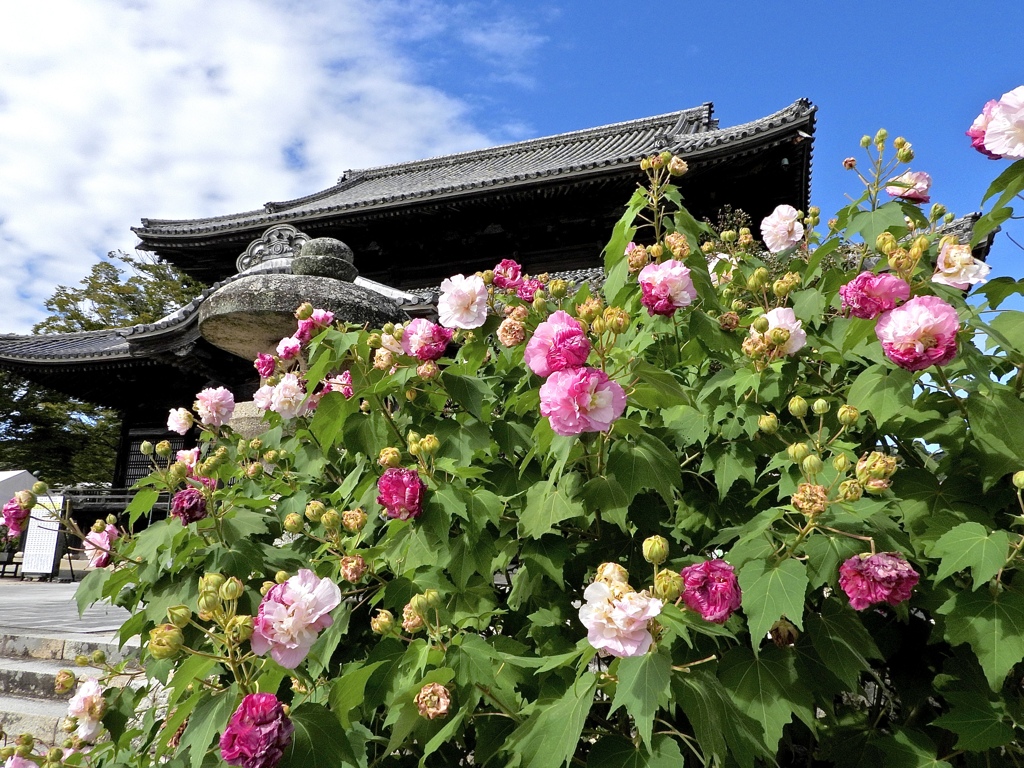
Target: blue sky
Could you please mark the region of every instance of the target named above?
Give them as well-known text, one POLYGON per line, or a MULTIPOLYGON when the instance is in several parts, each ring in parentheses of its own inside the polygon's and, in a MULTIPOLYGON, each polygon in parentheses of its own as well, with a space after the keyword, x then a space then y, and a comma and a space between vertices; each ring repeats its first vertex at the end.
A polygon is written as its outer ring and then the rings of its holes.
MULTIPOLYGON (((1024 4, 1014 0, 964 3, 612 2, 381 0, 55 0, 46 4, 20 4, 5 17, 5 43, 0 52, 0 292, 13 299, 0 305, 0 332, 23 332, 46 314, 42 304, 58 284, 73 284, 108 250, 135 246, 130 228, 142 217, 187 218, 231 213, 307 194, 332 184, 344 170, 411 159, 663 113, 711 101, 723 126, 754 120, 805 96, 819 107, 811 195, 826 217, 844 204, 843 192, 856 192, 856 179, 840 167, 844 156, 859 156, 858 138, 883 126, 913 142, 917 157, 912 167, 933 175, 932 197, 960 215, 977 209, 985 187, 1006 163, 989 161, 971 149, 964 132, 986 101, 1024 83, 1020 33, 1024 26, 1024 4)), ((997 274, 1023 274, 1024 253, 1000 234, 991 259, 997 274)), ((1024 228, 1016 221, 1006 231, 1024 245, 1024 228)))

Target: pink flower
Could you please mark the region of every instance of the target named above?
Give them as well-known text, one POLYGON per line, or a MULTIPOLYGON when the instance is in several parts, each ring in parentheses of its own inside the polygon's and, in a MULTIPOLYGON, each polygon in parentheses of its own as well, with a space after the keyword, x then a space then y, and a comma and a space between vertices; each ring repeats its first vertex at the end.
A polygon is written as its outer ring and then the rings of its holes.
POLYGON ((4 504, 2 511, 4 524, 8 529, 10 536, 19 536, 23 531, 23 525, 30 515, 30 510, 24 509, 18 502, 17 498, 13 498, 4 504))
POLYGON ((301 569, 298 574, 275 586, 266 594, 258 609, 251 641, 252 650, 258 655, 265 655, 269 649, 272 658, 284 668, 293 669, 305 658, 321 630, 331 627, 333 620, 329 613, 340 604, 341 591, 333 581, 317 577, 311 570, 301 569))
POLYGON ((226 424, 233 414, 235 403, 232 393, 224 387, 208 388, 197 394, 197 411, 201 422, 205 425, 217 427, 226 424))
POLYGON ((279 357, 284 361, 292 360, 299 356, 303 342, 296 336, 281 339, 276 350, 279 357))
POLYGON ((523 280, 516 290, 516 295, 521 299, 528 302, 533 302, 537 291, 543 288, 543 283, 539 280, 531 278, 523 280))
POLYGON ((194 423, 194 419, 192 413, 184 408, 170 409, 167 424, 168 430, 183 435, 187 433, 194 423))
POLYGON ((414 702, 420 715, 431 720, 440 717, 447 717, 450 705, 450 694, 446 687, 437 682, 424 685, 414 698, 414 702))
POLYGON ((584 432, 602 432, 608 430, 613 422, 621 416, 625 409, 626 397, 622 387, 600 370, 587 367, 561 370, 552 373, 540 389, 540 413, 547 417, 554 432, 564 436, 574 436, 584 432))
POLYGON ((441 294, 438 303, 439 322, 443 326, 450 328, 475 329, 483 325, 487 317, 487 287, 480 276, 474 275, 467 277, 460 274, 446 279, 440 285, 441 294))
POLYGON ((990 271, 990 266, 984 262, 975 259, 968 245, 946 243, 941 250, 936 263, 936 270, 931 281, 963 290, 967 290, 972 285, 986 282, 986 277, 990 271))
MULTIPOLYGON (((16 754, 12 754, 6 761, 3 766, 3 768, 38 768, 37 764, 34 762, 16 754)), ((73 750, 64 750, 64 757, 67 757, 68 753, 73 753, 73 750)))
POLYGON ((804 233, 803 227, 799 220, 798 211, 790 205, 778 205, 771 214, 762 221, 761 226, 762 238, 769 250, 774 253, 785 250, 796 245, 802 240, 804 233))
POLYGON ((183 463, 187 468, 190 475, 194 473, 200 454, 200 449, 197 447, 187 450, 179 450, 176 455, 176 461, 183 463))
POLYGON ((304 406, 306 395, 305 386, 296 374, 288 373, 283 376, 278 384, 274 387, 271 397, 270 410, 279 413, 283 418, 288 419, 294 418, 306 411, 304 406))
POLYGON ((308 318, 300 319, 297 324, 297 330, 293 338, 303 344, 308 343, 312 336, 329 326, 334 321, 334 313, 323 309, 314 309, 308 318))
POLYGON ((256 391, 253 396, 253 401, 257 407, 264 411, 270 410, 275 387, 265 384, 256 391))
POLYGON ((942 299, 934 296, 920 296, 911 299, 905 304, 882 314, 876 324, 876 334, 887 357, 899 366, 911 371, 919 371, 934 365, 944 365, 955 357, 957 349, 956 335, 959 328, 959 320, 956 310, 942 299))
POLYGON ((839 584, 850 600, 850 605, 857 611, 863 610, 872 604, 884 602, 894 606, 908 599, 920 576, 898 552, 851 557, 840 566, 839 584))
POLYGON ((741 604, 741 592, 733 567, 724 560, 708 560, 685 568, 681 572, 684 588, 682 595, 684 603, 692 610, 696 611, 708 622, 723 624, 741 604))
POLYGON ((588 630, 588 642, 600 652, 618 657, 630 657, 644 655, 650 648, 653 638, 648 628, 649 622, 660 614, 664 603, 642 592, 638 593, 629 589, 628 585, 610 585, 595 580, 584 592, 585 603, 579 610, 580 621, 588 630))
POLYGON ((984 134, 984 147, 986 152, 1004 158, 1017 159, 1024 158, 1024 86, 1020 86, 1004 94, 992 108, 984 134))
POLYGON ((930 201, 929 191, 932 181, 930 175, 925 172, 908 171, 891 180, 885 188, 886 193, 891 196, 914 202, 925 203, 930 201))
POLYGON ((509 347, 519 346, 525 339, 525 328, 521 322, 511 317, 507 317, 502 321, 497 330, 497 336, 499 340, 504 346, 509 347))
POLYGON ((221 756, 228 765, 250 768, 275 768, 284 756, 284 752, 291 744, 294 727, 275 695, 271 693, 256 693, 246 695, 230 720, 220 739, 221 756))
POLYGON ((873 319, 883 312, 894 308, 897 302, 905 302, 910 296, 910 286, 897 276, 887 273, 877 275, 866 271, 861 273, 850 282, 839 288, 843 308, 849 310, 852 316, 864 319, 873 319))
POLYGON ((672 316, 677 309, 688 306, 695 300, 697 295, 690 276, 690 270, 680 261, 669 259, 660 264, 650 263, 640 271, 638 279, 642 292, 641 303, 647 308, 650 315, 672 316))
POLYGON ((274 374, 276 366, 276 362, 273 356, 268 354, 260 353, 254 361, 254 365, 260 377, 264 379, 268 378, 274 374))
POLYGON ((418 517, 422 512, 423 496, 426 490, 426 485, 420 478, 416 470, 391 467, 386 470, 378 481, 378 495, 377 502, 385 508, 388 517, 395 519, 404 520, 418 517))
POLYGON ((415 318, 404 329, 401 341, 403 352, 422 361, 439 359, 444 353, 447 346, 453 336, 453 331, 442 327, 422 318, 415 318))
POLYGON ((106 703, 103 697, 103 691, 97 679, 93 678, 88 678, 79 684, 78 689, 68 705, 68 717, 77 718, 78 727, 74 734, 85 742, 92 742, 99 736, 102 730, 101 720, 106 712, 106 703))
POLYGON ((751 337, 766 337, 771 340, 773 330, 778 328, 789 332, 789 338, 785 343, 778 347, 778 353, 782 355, 793 356, 806 345, 806 333, 802 328, 802 322, 795 317, 794 309, 780 307, 763 314, 769 324, 768 329, 764 334, 760 334, 756 331, 751 331, 751 337))
POLYGON ((992 111, 998 102, 995 100, 990 100, 984 105, 982 113, 976 118, 967 132, 966 135, 971 138, 971 143, 974 148, 991 159, 1000 159, 1000 156, 992 152, 985 148, 985 135, 988 124, 991 118, 992 111))
POLYGON ((119 533, 115 525, 107 524, 104 530, 100 532, 90 531, 85 538, 83 546, 84 552, 89 557, 89 566, 97 568, 107 567, 111 560, 111 550, 113 542, 119 537, 119 533))
POLYGON ((524 359, 527 365, 536 375, 546 377, 555 372, 584 365, 591 348, 591 344, 579 321, 559 309, 538 326, 533 336, 527 344, 524 353, 524 359))
POLYGON ((352 378, 350 370, 345 370, 339 375, 329 378, 324 381, 324 386, 322 394, 333 391, 341 392, 346 399, 351 398, 354 393, 352 386, 352 378))
POLYGON ((179 519, 184 526, 206 517, 206 500, 202 490, 191 486, 174 493, 171 503, 170 515, 179 519))
POLYGON ((518 289, 522 281, 521 272, 521 266, 513 260, 509 259, 504 259, 493 269, 494 275, 493 282, 498 288, 514 290, 518 289))

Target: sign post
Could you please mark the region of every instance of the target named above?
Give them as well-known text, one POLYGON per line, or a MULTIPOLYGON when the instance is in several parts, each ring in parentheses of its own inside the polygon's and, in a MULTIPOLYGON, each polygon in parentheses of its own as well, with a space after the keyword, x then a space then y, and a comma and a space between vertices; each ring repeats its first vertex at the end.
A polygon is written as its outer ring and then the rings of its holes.
POLYGON ((66 545, 66 538, 60 523, 60 518, 64 500, 62 495, 39 500, 32 510, 25 538, 22 572, 22 578, 40 577, 52 579, 59 574, 59 564, 66 545))

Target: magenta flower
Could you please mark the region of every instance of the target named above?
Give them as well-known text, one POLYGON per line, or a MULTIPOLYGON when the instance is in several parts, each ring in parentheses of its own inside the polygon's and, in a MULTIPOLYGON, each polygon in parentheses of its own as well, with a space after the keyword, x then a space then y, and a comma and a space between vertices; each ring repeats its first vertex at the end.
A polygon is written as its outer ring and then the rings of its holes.
POLYGON ((990 100, 983 107, 983 111, 974 121, 966 133, 967 136, 971 138, 972 147, 991 159, 1000 159, 1000 155, 994 153, 988 150, 985 146, 985 135, 994 107, 998 104, 998 100, 990 100))
POLYGON ((586 432, 602 432, 608 430, 613 422, 621 416, 625 409, 626 397, 622 387, 600 370, 586 367, 553 372, 540 389, 540 413, 547 417, 554 432, 564 436, 574 436, 586 432))
POLYGON ((454 334, 453 330, 445 328, 422 318, 415 318, 404 329, 401 342, 403 352, 422 361, 439 359, 444 353, 447 346, 454 334))
POLYGON ((260 353, 254 361, 254 365, 260 377, 264 379, 268 378, 274 374, 276 366, 276 362, 273 356, 268 354, 260 353))
POLYGON ((650 648, 653 638, 648 628, 650 620, 658 616, 663 606, 663 602, 643 592, 637 593, 626 584, 611 585, 595 580, 584 592, 585 603, 579 610, 580 621, 588 630, 588 642, 600 652, 617 657, 631 657, 646 654, 650 648))
POLYGON ((723 560, 708 560, 682 569, 681 573, 684 587, 682 598, 687 607, 697 612, 708 622, 723 624, 741 605, 741 592, 733 566, 723 560))
POLYGON ((762 238, 769 250, 774 253, 785 250, 798 244, 803 238, 804 230, 796 209, 788 205, 778 205, 770 215, 763 220, 760 227, 762 238))
POLYGON ((873 319, 883 312, 893 309, 897 302, 904 302, 910 298, 910 288, 906 282, 895 275, 884 273, 878 275, 865 271, 856 276, 853 280, 839 289, 843 308, 849 310, 852 316, 864 319, 873 319))
POLYGON ((175 493, 171 502, 170 515, 179 519, 184 526, 206 517, 206 498, 200 489, 190 486, 175 493))
POLYGON ((330 325, 334 319, 334 313, 323 309, 314 309, 309 317, 298 321, 297 328, 294 338, 302 344, 307 344, 314 335, 330 325))
POLYGON ((918 203, 925 203, 930 202, 929 192, 932 181, 930 175, 925 172, 908 171, 891 180, 885 188, 886 193, 894 197, 918 203))
POLYGON ((934 296, 919 296, 898 307, 884 313, 877 319, 876 334, 887 357, 900 367, 912 371, 919 371, 934 365, 945 365, 955 357, 957 349, 956 335, 959 328, 959 320, 956 310, 942 299, 934 296))
POLYGON ((298 574, 275 586, 267 593, 260 605, 254 623, 254 631, 250 641, 253 652, 264 656, 269 649, 272 658, 284 668, 293 669, 305 658, 321 630, 331 627, 333 620, 329 613, 340 604, 341 591, 334 582, 317 577, 311 570, 301 569, 298 574))
POLYGON ((494 269, 493 284, 499 288, 513 290, 517 290, 522 281, 522 276, 521 267, 516 261, 509 259, 503 259, 494 269))
POLYGON ((895 607, 909 598, 920 577, 910 564, 897 552, 851 557, 840 566, 839 584, 850 600, 850 606, 859 611, 873 604, 884 602, 895 607))
POLYGON ((543 288, 541 281, 534 278, 530 278, 522 281, 516 290, 516 295, 521 299, 528 302, 533 302, 537 291, 543 288))
POLYGON ((205 425, 217 427, 225 425, 230 419, 236 406, 232 392, 223 387, 205 389, 197 394, 197 411, 201 422, 205 425))
POLYGON ((90 531, 85 538, 83 546, 84 552, 89 559, 89 566, 99 568, 107 567, 111 560, 111 550, 113 543, 119 536, 118 528, 108 523, 102 532, 90 531))
POLYGON ((352 385, 352 378, 350 370, 345 370, 339 375, 329 378, 324 381, 324 386, 322 394, 333 391, 341 392, 346 399, 351 398, 354 393, 352 385))
POLYGON ((294 727, 275 695, 271 693, 247 694, 232 716, 220 740, 221 756, 228 765, 250 768, 275 768, 283 757, 285 751, 291 744, 294 727))
POLYGON ((286 337, 281 339, 276 349, 278 355, 282 361, 288 361, 297 358, 301 351, 303 341, 294 335, 293 337, 286 337))
POLYGON ((690 305, 696 299, 697 294, 690 276, 690 270, 680 261, 669 259, 660 264, 650 263, 639 272, 638 279, 642 292, 641 303, 647 308, 650 315, 672 316, 676 310, 690 305))
POLYGON ((591 344, 579 321, 559 309, 538 326, 533 336, 527 344, 524 353, 524 360, 532 372, 539 376, 546 377, 555 372, 584 365, 591 349, 591 344))
POLYGON ((416 470, 392 467, 386 470, 378 481, 378 503, 385 508, 388 517, 395 519, 404 520, 418 517, 422 513, 423 496, 426 490, 426 485, 420 478, 416 470))
POLYGON ((460 274, 446 279, 441 283, 438 310, 440 324, 448 328, 474 329, 483 325, 487 317, 487 302, 488 294, 487 287, 480 276, 474 275, 467 277, 460 274))
POLYGON ((17 499, 13 498, 4 504, 2 511, 4 525, 8 528, 9 535, 14 536, 19 536, 23 531, 23 525, 30 515, 30 510, 22 508, 17 499))

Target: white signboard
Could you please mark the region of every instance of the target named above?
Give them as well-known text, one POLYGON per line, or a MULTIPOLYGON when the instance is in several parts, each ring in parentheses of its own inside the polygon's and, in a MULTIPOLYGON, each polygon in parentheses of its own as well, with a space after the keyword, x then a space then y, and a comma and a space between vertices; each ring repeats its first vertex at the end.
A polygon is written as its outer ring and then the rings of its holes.
POLYGON ((63 504, 63 495, 38 500, 39 501, 32 511, 24 541, 24 559, 22 565, 22 576, 45 576, 50 577, 56 574, 64 538, 59 520, 63 504))

